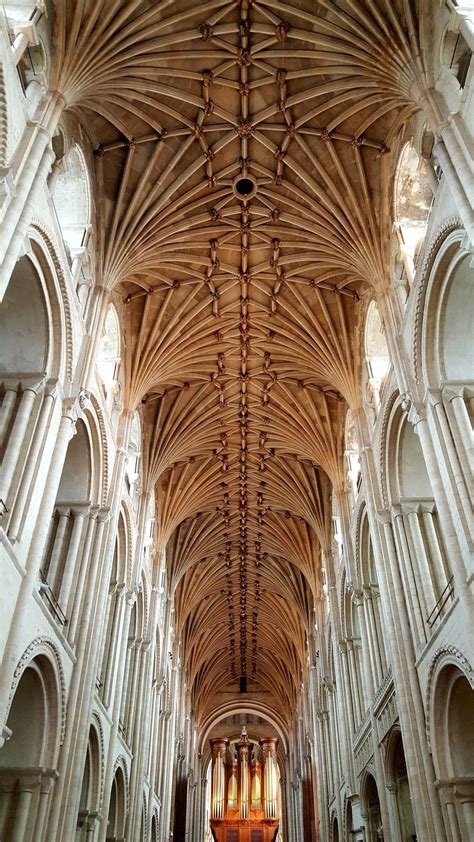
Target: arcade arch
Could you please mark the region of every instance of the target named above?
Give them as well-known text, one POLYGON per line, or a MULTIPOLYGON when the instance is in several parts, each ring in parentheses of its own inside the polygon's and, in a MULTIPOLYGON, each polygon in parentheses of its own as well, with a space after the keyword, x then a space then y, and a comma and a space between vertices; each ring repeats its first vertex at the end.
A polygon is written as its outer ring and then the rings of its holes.
POLYGON ((441 783, 441 797, 444 813, 445 822, 453 838, 468 839, 474 818, 474 685, 472 670, 467 674, 448 657, 443 656, 433 670, 430 704, 430 730, 433 755, 437 776, 441 783))
POLYGON ((39 654, 27 662, 16 686, 8 715, 7 726, 12 735, 0 753, 0 791, 2 798, 2 808, 0 812, 0 832, 3 839, 20 839, 24 842, 32 842, 42 836, 51 786, 57 777, 56 769, 61 731, 62 696, 60 692, 60 680, 56 672, 56 665, 44 654, 39 654))

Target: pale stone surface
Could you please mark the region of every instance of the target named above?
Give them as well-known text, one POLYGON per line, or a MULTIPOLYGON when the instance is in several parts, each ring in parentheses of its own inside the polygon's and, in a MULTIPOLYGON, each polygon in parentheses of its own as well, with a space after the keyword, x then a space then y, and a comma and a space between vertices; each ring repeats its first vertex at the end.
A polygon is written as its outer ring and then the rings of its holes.
POLYGON ((474 831, 472 418, 474 403, 473 318, 473 70, 468 61, 474 30, 473 4, 372 3, 279 3, 137 4, 101 2, 87 6, 4 4, 0 13, 0 648, 0 838, 6 842, 182 842, 209 841, 211 739, 237 739, 244 725, 252 742, 277 736, 281 800, 280 842, 363 840, 469 842, 474 831), (240 177, 252 183, 245 203, 234 186, 240 177))

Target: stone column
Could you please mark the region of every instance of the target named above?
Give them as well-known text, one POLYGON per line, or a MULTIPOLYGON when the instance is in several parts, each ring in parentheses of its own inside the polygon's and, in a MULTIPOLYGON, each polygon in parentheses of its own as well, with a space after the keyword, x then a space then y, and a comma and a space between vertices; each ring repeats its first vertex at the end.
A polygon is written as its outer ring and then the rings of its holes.
POLYGON ((59 427, 56 443, 51 459, 50 467, 43 494, 42 503, 28 557, 26 572, 21 584, 15 611, 15 621, 11 627, 3 659, 4 667, 0 674, 0 727, 6 720, 6 713, 11 683, 11 671, 21 656, 21 644, 24 624, 29 622, 30 603, 32 590, 38 583, 44 545, 59 484, 69 441, 75 430, 75 401, 67 401, 64 406, 64 410, 59 427))
POLYGON ((51 519, 55 519, 57 515, 57 523, 52 525, 52 529, 54 529, 54 539, 52 542, 51 554, 46 568, 46 560, 43 555, 42 570, 51 589, 57 598, 60 584, 60 573, 66 539, 66 532, 68 528, 71 513, 68 505, 61 505, 56 507, 51 519))
POLYGON ((103 508, 98 510, 93 546, 89 564, 81 614, 78 622, 75 653, 76 661, 69 692, 67 711, 67 725, 65 738, 60 755, 58 770, 60 774, 48 821, 48 840, 60 842, 75 832, 84 765, 89 735, 90 711, 89 707, 95 688, 95 657, 98 644, 97 624, 96 616, 101 604, 101 594, 104 584, 103 554, 106 525, 109 518, 109 509, 103 508), (63 810, 66 814, 67 830, 63 832, 60 815, 63 810), (65 810, 70 797, 69 810, 65 810))
MULTIPOLYGON (((111 651, 108 653, 106 670, 104 678, 103 699, 104 705, 108 708, 111 702, 111 694, 113 683, 113 678, 116 674, 117 670, 117 662, 119 655, 119 647, 121 638, 119 630, 123 627, 124 595, 125 591, 125 583, 121 583, 115 587, 110 608, 114 612, 110 642, 111 651)), ((106 655, 102 647, 102 656, 106 655)), ((106 645, 107 641, 102 643, 106 645)))
POLYGON ((176 706, 178 699, 178 667, 172 667, 171 701, 172 709, 169 724, 169 733, 167 757, 165 768, 166 775, 162 794, 163 814, 164 823, 163 826, 165 833, 171 832, 170 821, 172 806, 172 801, 171 794, 174 781, 176 768, 175 747, 176 724, 177 712, 176 706))
MULTIPOLYGON (((449 187, 453 195, 455 202, 463 223, 469 235, 472 242, 474 242, 474 226, 473 213, 465 190, 454 165, 451 156, 448 152, 444 141, 450 146, 454 144, 454 136, 451 129, 447 129, 443 130, 443 140, 439 140, 435 145, 433 149, 433 153, 436 157, 442 169, 449 187)), ((470 165, 466 160, 463 164, 463 180, 470 169, 470 165)), ((450 149, 450 153, 454 150, 450 149)))
POLYGON ((456 526, 459 514, 462 525, 463 534, 459 534, 459 525, 457 529, 460 542, 470 541, 472 513, 471 502, 473 484, 472 480, 473 470, 473 438, 472 429, 464 398, 465 390, 457 390, 446 386, 441 389, 428 389, 428 421, 438 457, 441 464, 441 475, 450 508, 456 526))
POLYGON ((58 779, 58 774, 55 770, 49 769, 42 772, 39 793, 39 801, 36 815, 35 826, 35 838, 42 839, 45 828, 45 824, 49 802, 49 798, 54 782, 58 779))
MULTIPOLYGON (((138 807, 141 803, 140 795, 143 791, 146 768, 149 750, 151 695, 152 697, 153 661, 151 649, 151 641, 145 640, 142 644, 142 661, 140 683, 140 703, 136 718, 136 725, 133 742, 134 763, 132 767, 130 787, 131 797, 131 813, 130 820, 131 836, 139 842, 140 818, 138 807)), ((155 627, 155 612, 152 608, 151 614, 150 629, 155 627)))
POLYGON ((357 609, 359 616, 359 626, 361 635, 362 657, 363 670, 365 678, 364 685, 364 707, 363 716, 369 707, 373 697, 375 689, 372 673, 370 667, 369 643, 366 625, 366 619, 364 611, 364 602, 362 593, 354 593, 354 603, 357 609))
POLYGON ((446 386, 442 393, 448 398, 454 412, 454 416, 456 420, 459 433, 459 439, 455 438, 458 444, 459 458, 463 461, 464 455, 467 459, 471 473, 474 469, 474 444, 472 427, 466 403, 466 398, 472 403, 473 398, 472 391, 468 387, 464 387, 458 391, 452 391, 446 386))
POLYGON ((406 759, 419 842, 445 842, 446 838, 438 797, 434 789, 434 771, 423 724, 425 716, 418 677, 415 666, 415 653, 412 635, 408 619, 406 598, 403 590, 390 513, 381 508, 378 471, 371 448, 366 446, 361 452, 364 481, 367 492, 367 508, 377 574, 383 608, 384 619, 387 629, 387 637, 403 737, 406 759))
POLYGON ((364 616, 366 625, 368 630, 369 646, 369 656, 372 668, 372 672, 374 680, 374 693, 382 681, 383 673, 382 665, 378 648, 378 638, 376 628, 372 598, 372 592, 370 587, 363 587, 363 594, 364 616))
MULTIPOLYGON (((433 788, 434 780, 434 773, 423 727, 420 733, 425 717, 417 672, 416 674, 413 640, 406 610, 405 598, 403 593, 389 514, 380 512, 388 554, 387 570, 390 574, 392 593, 396 606, 391 610, 392 617, 397 611, 399 626, 395 633, 401 635, 401 652, 399 657, 393 659, 393 673, 405 750, 405 754, 416 823, 420 842, 429 842, 433 839, 443 842, 446 838, 437 795, 433 788)), ((382 583, 385 573, 378 579, 382 583)))
POLYGON ((318 769, 318 778, 319 786, 318 791, 320 826, 320 835, 322 840, 328 838, 329 829, 328 826, 328 809, 329 797, 327 775, 325 736, 325 721, 328 715, 326 710, 321 709, 317 711, 318 729, 317 752, 316 750, 318 769))
MULTIPOLYGON (((22 167, 20 178, 16 185, 15 193, 6 212, 2 225, 2 231, 0 237, 0 302, 2 301, 18 257, 23 247, 39 191, 43 188, 55 156, 50 144, 52 135, 43 125, 36 130, 36 136, 29 148, 28 156, 22 167)), ((54 124, 58 121, 63 106, 63 102, 58 94, 55 94, 48 110, 54 124)))
POLYGON ((412 628, 413 640, 415 644, 426 641, 426 630, 425 623, 427 615, 427 608, 423 581, 428 577, 426 586, 431 588, 430 596, 434 598, 429 571, 422 571, 417 563, 413 565, 409 548, 401 506, 392 506, 391 513, 393 520, 393 530, 390 534, 390 538, 398 543, 398 554, 395 550, 394 560, 400 568, 406 603, 409 607, 412 620, 412 628))
POLYGON ((73 518, 72 532, 70 537, 67 555, 65 560, 60 589, 58 596, 58 601, 66 617, 69 617, 69 605, 72 587, 77 570, 77 558, 80 544, 83 536, 84 522, 90 511, 90 503, 86 503, 81 505, 74 505, 71 509, 71 514, 73 518))
POLYGON ((466 570, 460 553, 460 549, 440 474, 439 468, 434 450, 424 407, 420 407, 419 411, 411 406, 409 413, 409 418, 419 436, 428 474, 437 508, 442 522, 444 538, 452 572, 454 576, 456 592, 465 610, 469 612, 472 606, 472 598, 466 583, 466 570))
POLYGON ((342 667, 342 674, 344 686, 344 693, 349 723, 349 734, 352 738, 355 730, 354 703, 354 697, 357 693, 357 691, 349 676, 348 651, 348 642, 345 638, 339 641, 339 650, 342 667))
MULTIPOLYGON (((71 611, 68 628, 68 639, 72 647, 75 645, 77 629, 82 610, 86 589, 89 565, 91 553, 94 553, 93 544, 95 535, 101 533, 97 528, 97 521, 102 522, 104 513, 97 504, 91 507, 86 528, 86 533, 81 558, 80 567, 78 573, 78 582, 71 611)), ((97 546, 94 551, 97 552, 97 546)))
POLYGON ((394 842, 403 842, 402 832, 398 807, 397 792, 397 786, 394 782, 386 785, 386 787, 388 794, 388 808, 391 826, 394 830, 394 842))
POLYGON ((16 499, 8 527, 9 540, 13 543, 18 539, 28 497, 40 458, 57 393, 57 380, 49 380, 46 384, 39 416, 34 431, 33 436, 24 470, 21 479, 16 499))
POLYGON ((108 752, 106 760, 106 771, 104 785, 104 815, 102 819, 98 837, 99 842, 104 842, 107 831, 107 819, 108 805, 113 779, 113 764, 115 747, 119 726, 119 720, 122 697, 120 692, 123 688, 123 683, 127 645, 127 638, 131 612, 136 596, 136 591, 127 594, 120 635, 118 643, 119 647, 118 663, 115 678, 115 686, 113 692, 111 690, 112 708, 108 711, 112 721, 112 725, 109 740, 108 752))
POLYGON ((22 391, 20 400, 6 448, 2 463, 0 475, 0 498, 6 504, 11 487, 14 474, 20 455, 24 449, 24 440, 27 428, 30 421, 34 402, 36 398, 38 391, 43 384, 43 381, 32 383, 22 381, 22 391))
MULTIPOLYGON (((344 776, 349 782, 352 777, 352 756, 350 742, 348 720, 348 711, 345 703, 344 690, 344 684, 341 666, 341 655, 336 644, 337 639, 342 637, 340 614, 335 583, 329 584, 329 598, 333 620, 334 636, 334 678, 339 692, 334 700, 335 708, 334 713, 337 717, 338 725, 338 729, 339 749, 338 756, 344 776)), ((324 557, 328 558, 328 552, 326 552, 324 557)), ((326 568, 330 569, 327 563, 326 568)))
POLYGON ((19 382, 11 383, 5 383, 5 390, 2 403, 0 410, 0 446, 3 445, 5 435, 11 419, 17 399, 20 386, 19 382))

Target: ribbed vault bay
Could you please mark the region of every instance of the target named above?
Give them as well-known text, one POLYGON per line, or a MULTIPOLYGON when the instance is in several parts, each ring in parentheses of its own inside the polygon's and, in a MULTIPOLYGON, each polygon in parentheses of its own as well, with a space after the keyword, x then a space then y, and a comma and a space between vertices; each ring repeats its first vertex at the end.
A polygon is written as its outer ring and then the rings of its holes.
POLYGON ((390 147, 402 124, 414 110, 419 71, 406 2, 275 2, 142 3, 93 1, 66 5, 57 34, 56 87, 89 133, 96 155, 99 277, 123 302, 126 356, 126 405, 131 411, 142 401, 146 420, 144 466, 147 488, 155 488, 161 552, 165 550, 184 662, 198 717, 206 716, 220 694, 237 694, 240 677, 246 675, 249 693, 264 694, 267 703, 289 720, 306 662, 306 634, 323 582, 321 569, 331 544, 331 491, 343 488, 343 425, 347 406, 359 407, 360 300, 367 288, 385 288, 390 219, 388 182, 390 147), (241 198, 235 182, 247 178, 250 198, 241 198))

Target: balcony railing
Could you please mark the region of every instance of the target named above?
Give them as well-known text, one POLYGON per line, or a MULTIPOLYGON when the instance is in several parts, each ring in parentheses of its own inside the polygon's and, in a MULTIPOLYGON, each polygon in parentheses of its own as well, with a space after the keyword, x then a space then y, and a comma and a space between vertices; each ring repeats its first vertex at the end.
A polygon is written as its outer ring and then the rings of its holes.
POLYGON ((67 625, 68 621, 50 587, 44 574, 40 570, 41 585, 39 591, 50 612, 61 626, 67 625))
POLYGON ((445 607, 450 600, 454 600, 454 576, 452 576, 443 590, 437 602, 427 618, 427 623, 432 630, 433 626, 443 613, 445 607))

